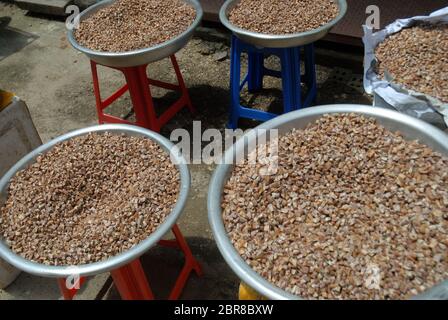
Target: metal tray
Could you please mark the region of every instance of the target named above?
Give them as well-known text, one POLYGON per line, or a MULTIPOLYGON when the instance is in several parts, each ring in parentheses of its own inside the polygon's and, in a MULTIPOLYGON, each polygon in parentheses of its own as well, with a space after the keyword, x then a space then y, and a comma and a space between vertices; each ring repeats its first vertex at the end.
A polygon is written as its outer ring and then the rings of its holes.
MULTIPOLYGON (((415 118, 387 109, 358 105, 343 104, 339 105, 329 105, 309 108, 284 114, 260 125, 255 129, 278 129, 279 137, 295 128, 303 128, 326 114, 341 113, 356 113, 377 119, 378 123, 392 131, 400 131, 406 139, 413 140, 417 139, 434 150, 448 156, 448 135, 435 127, 415 118)), ((289 293, 275 286, 263 278, 248 265, 240 256, 232 244, 225 229, 222 218, 221 204, 223 188, 233 170, 233 160, 236 154, 241 154, 251 144, 250 139, 255 139, 256 135, 252 135, 247 139, 240 138, 233 148, 229 148, 224 155, 225 159, 216 169, 212 177, 209 188, 207 201, 209 222, 218 247, 226 262, 239 277, 243 281, 263 296, 272 299, 300 299, 300 297, 289 293)), ((429 290, 426 294, 415 297, 419 299, 444 296, 448 299, 448 280, 437 287, 429 290)))
MULTIPOLYGON (((227 0, 221 8, 219 15, 221 22, 239 38, 244 41, 259 47, 277 48, 296 47, 312 43, 324 37, 331 29, 335 25, 343 18, 347 11, 347 5, 346 0, 337 0, 339 12, 336 18, 325 25, 313 30, 301 33, 288 34, 282 35, 266 34, 249 31, 238 27, 230 23, 228 19, 228 15, 231 9, 236 6, 239 0, 227 0)), ((297 18, 300 19, 299 15, 297 18)))
MULTIPOLYGON (((89 264, 74 266, 50 266, 30 261, 15 253, 0 238, 0 257, 12 265, 21 270, 35 275, 47 277, 66 277, 76 274, 82 276, 93 275, 115 269, 128 263, 139 257, 158 242, 171 228, 175 223, 179 217, 183 209, 187 199, 190 186, 190 176, 188 167, 184 158, 178 152, 173 152, 171 155, 178 163, 177 167, 180 173, 180 192, 175 206, 172 211, 161 225, 149 237, 130 249, 106 260, 89 264)), ((52 149, 58 143, 93 132, 101 133, 108 132, 119 134, 125 134, 131 136, 143 136, 156 142, 167 152, 176 151, 175 146, 168 140, 162 136, 146 129, 134 126, 121 124, 108 124, 104 125, 94 126, 74 131, 56 138, 39 147, 24 157, 7 172, 0 180, 0 206, 2 206, 6 200, 10 179, 19 171, 34 163, 37 156, 45 153, 52 149)))
MULTIPOLYGON (((185 46, 200 23, 203 15, 203 11, 201 6, 197 0, 183 0, 187 3, 193 6, 196 12, 196 18, 187 30, 174 38, 160 44, 151 47, 125 52, 107 52, 95 51, 82 46, 75 41, 73 30, 68 30, 67 36, 70 43, 75 49, 87 55, 92 60, 100 64, 112 67, 129 67, 147 64, 167 57, 175 53, 185 46)), ((80 22, 97 12, 99 10, 114 3, 117 0, 104 0, 92 6, 80 13, 80 22)))

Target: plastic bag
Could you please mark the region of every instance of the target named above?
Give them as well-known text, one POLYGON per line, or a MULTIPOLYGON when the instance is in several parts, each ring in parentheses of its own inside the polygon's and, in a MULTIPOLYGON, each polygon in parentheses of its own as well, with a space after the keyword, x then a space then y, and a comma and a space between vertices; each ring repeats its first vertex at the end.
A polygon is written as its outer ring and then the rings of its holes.
POLYGON ((382 42, 390 35, 400 31, 404 28, 412 26, 419 22, 425 22, 431 24, 444 23, 448 23, 448 6, 432 13, 428 16, 418 16, 406 19, 399 19, 377 32, 373 33, 373 29, 365 25, 363 26, 364 32, 363 40, 365 49, 364 62, 364 88, 367 93, 375 95, 375 105, 384 106, 384 103, 403 113, 419 118, 428 122, 434 123, 441 122, 448 126, 448 103, 443 102, 434 97, 408 89, 398 84, 394 83, 389 79, 382 79, 376 74, 375 69, 376 64, 375 49, 378 44, 382 42))

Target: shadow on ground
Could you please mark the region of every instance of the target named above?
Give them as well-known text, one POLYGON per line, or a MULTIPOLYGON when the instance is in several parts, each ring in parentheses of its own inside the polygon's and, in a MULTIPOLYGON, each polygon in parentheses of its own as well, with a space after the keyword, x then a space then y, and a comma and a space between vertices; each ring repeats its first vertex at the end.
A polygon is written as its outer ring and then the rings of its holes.
MULTIPOLYGON (((187 241, 194 255, 202 266, 203 274, 200 278, 194 272, 190 277, 180 299, 190 300, 199 299, 237 299, 239 280, 223 260, 213 240, 197 237, 187 237, 187 241)), ((184 261, 182 253, 178 250, 164 247, 157 246, 146 253, 141 259, 147 277, 156 299, 166 299, 176 279, 183 266, 184 261), (164 268, 160 268, 163 264, 164 268)), ((119 294, 113 285, 105 298, 109 300, 113 300, 120 299, 119 294)))
POLYGON ((0 61, 5 58, 19 51, 26 46, 39 37, 32 34, 9 26, 12 17, 4 16, 0 18, 0 61))
MULTIPOLYGON (((192 86, 188 89, 193 105, 197 112, 193 115, 185 108, 172 119, 162 130, 162 134, 168 138, 174 129, 182 128, 188 130, 192 136, 193 121, 201 121, 201 127, 202 131, 213 128, 225 130, 229 114, 230 104, 230 90, 207 85, 192 86)), ((340 103, 371 104, 371 101, 361 92, 357 91, 345 83, 336 79, 330 78, 318 84, 318 93, 316 101, 314 105, 320 105, 340 103)), ((249 107, 278 114, 282 114, 283 110, 283 98, 281 88, 276 82, 277 79, 271 79, 267 78, 265 81, 265 88, 255 93, 249 93, 245 88, 241 93, 241 104, 249 107)), ((162 96, 154 99, 156 107, 157 113, 161 114, 164 109, 176 101, 179 97, 178 92, 169 92, 162 96)), ((239 128, 246 129, 252 128, 260 124, 260 122, 248 119, 240 119, 239 128)))
MULTIPOLYGON (((203 130, 211 128, 224 128, 228 117, 229 95, 229 91, 218 87, 207 85, 198 85, 187 88, 196 113, 192 114, 185 108, 172 119, 162 130, 162 134, 168 137, 172 130, 179 128, 183 128, 189 130, 192 134, 192 121, 201 121, 203 130)), ((166 107, 174 102, 180 96, 175 92, 168 92, 167 94, 159 98, 154 98, 157 110, 160 114, 160 108, 166 107)))

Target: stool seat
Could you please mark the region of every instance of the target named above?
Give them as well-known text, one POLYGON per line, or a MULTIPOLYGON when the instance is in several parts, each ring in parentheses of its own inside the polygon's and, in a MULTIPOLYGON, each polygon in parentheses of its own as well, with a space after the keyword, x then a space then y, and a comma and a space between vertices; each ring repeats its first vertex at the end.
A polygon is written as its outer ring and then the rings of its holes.
POLYGON ((238 122, 239 118, 247 118, 262 121, 267 121, 279 115, 276 114, 243 106, 240 104, 240 93, 247 83, 249 93, 257 92, 261 90, 263 86, 263 77, 270 76, 281 78, 282 82, 283 100, 283 111, 284 113, 310 106, 315 100, 317 92, 316 76, 314 54, 314 44, 309 44, 303 47, 305 68, 305 74, 301 76, 301 56, 302 47, 286 48, 260 48, 244 42, 233 34, 231 46, 231 64, 230 77, 231 99, 231 107, 228 127, 235 130, 238 126, 238 122), (272 70, 264 67, 264 59, 270 55, 274 55, 280 57, 281 67, 281 71, 272 70), (241 56, 244 51, 248 54, 248 71, 242 82, 241 79, 241 56), (306 84, 308 91, 306 95, 302 97, 302 82, 306 84))

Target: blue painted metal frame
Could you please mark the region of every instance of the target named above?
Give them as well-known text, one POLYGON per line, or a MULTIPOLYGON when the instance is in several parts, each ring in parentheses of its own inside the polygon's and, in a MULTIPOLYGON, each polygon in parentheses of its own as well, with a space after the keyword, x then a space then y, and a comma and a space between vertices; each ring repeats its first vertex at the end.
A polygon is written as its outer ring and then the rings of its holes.
POLYGON ((231 46, 231 68, 230 73, 231 107, 228 128, 236 129, 238 125, 238 121, 240 117, 263 121, 267 121, 279 115, 272 113, 245 107, 240 104, 240 92, 247 83, 249 92, 256 92, 262 89, 264 76, 272 76, 282 79, 283 99, 283 112, 285 113, 302 108, 310 106, 315 100, 317 92, 316 77, 314 54, 314 44, 304 45, 304 51, 305 73, 303 79, 307 86, 308 90, 306 97, 302 100, 302 95, 301 84, 302 80, 301 69, 301 47, 287 48, 258 48, 242 41, 233 34, 231 46), (281 62, 281 71, 270 70, 264 66, 264 58, 269 55, 275 55, 279 57, 281 62), (244 51, 248 54, 248 72, 241 83, 241 55, 244 51))

